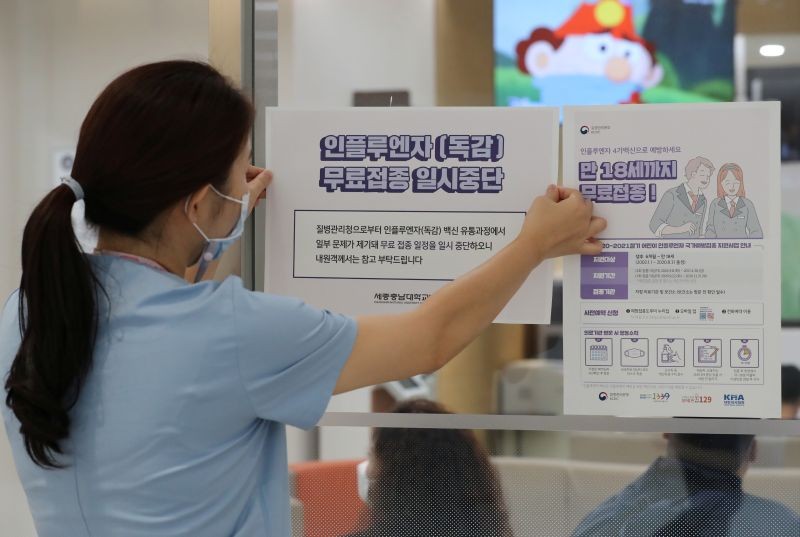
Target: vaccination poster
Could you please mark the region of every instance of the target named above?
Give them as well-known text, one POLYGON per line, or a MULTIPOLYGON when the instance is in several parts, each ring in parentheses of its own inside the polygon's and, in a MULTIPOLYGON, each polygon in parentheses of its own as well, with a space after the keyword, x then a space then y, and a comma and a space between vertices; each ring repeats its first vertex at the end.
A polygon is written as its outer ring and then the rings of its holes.
MULTIPOLYGON (((482 263, 516 238, 532 200, 558 175, 558 111, 554 108, 519 110, 489 108, 296 110, 267 108, 267 163, 274 173, 267 206, 265 277, 267 291, 301 297, 312 305, 351 315, 406 312, 425 301, 437 289, 482 263)), ((549 323, 551 310, 552 266, 547 261, 534 271, 498 318, 497 322, 549 323)))
POLYGON ((595 212, 610 222, 600 238, 606 247, 601 255, 567 258, 564 271, 565 409, 566 413, 639 416, 780 417, 780 216, 779 103, 723 103, 564 108, 564 184, 578 189, 595 204, 595 212))

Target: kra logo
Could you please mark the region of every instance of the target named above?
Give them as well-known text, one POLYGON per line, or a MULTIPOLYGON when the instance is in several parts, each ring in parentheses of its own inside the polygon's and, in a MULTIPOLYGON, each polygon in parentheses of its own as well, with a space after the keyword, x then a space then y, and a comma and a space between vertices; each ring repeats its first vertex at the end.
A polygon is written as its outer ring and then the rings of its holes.
POLYGON ((579 130, 581 134, 585 135, 589 133, 589 127, 585 125, 582 125, 579 130))
POLYGON ((608 398, 608 394, 605 392, 600 392, 598 397, 600 401, 606 401, 608 398))
POLYGON ((744 394, 724 394, 723 399, 723 406, 744 406, 745 402, 744 394))

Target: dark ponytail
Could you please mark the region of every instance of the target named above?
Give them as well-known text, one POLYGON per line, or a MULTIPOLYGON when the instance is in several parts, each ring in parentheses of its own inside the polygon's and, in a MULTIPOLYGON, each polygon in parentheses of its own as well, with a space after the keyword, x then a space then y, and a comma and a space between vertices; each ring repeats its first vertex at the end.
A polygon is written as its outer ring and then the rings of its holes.
MULTIPOLYGON (((119 76, 98 96, 82 124, 72 174, 85 191, 85 212, 88 222, 100 229, 131 237, 148 238, 155 232, 149 227, 162 214, 208 183, 221 188, 250 133, 254 113, 250 101, 214 68, 204 63, 188 61, 167 61, 140 66, 119 76)), ((47 468, 63 467, 57 456, 63 453, 62 441, 70 436, 70 412, 91 369, 95 340, 102 326, 98 317, 98 298, 106 296, 92 269, 90 258, 83 253, 75 237, 71 221, 71 210, 77 196, 64 184, 50 192, 33 211, 24 230, 22 248, 22 275, 19 292, 19 319, 21 343, 6 380, 6 403, 18 420, 27 452, 35 464, 47 468)))
POLYGON ((68 436, 70 423, 68 411, 75 403, 82 383, 90 367, 97 325, 96 294, 98 289, 91 268, 76 239, 71 221, 71 211, 76 195, 65 184, 49 193, 34 210, 24 230, 22 245, 22 276, 19 293, 19 324, 23 338, 6 383, 6 402, 21 422, 20 430, 29 456, 38 464, 47 467, 60 467, 53 455, 62 453, 60 442, 68 436))

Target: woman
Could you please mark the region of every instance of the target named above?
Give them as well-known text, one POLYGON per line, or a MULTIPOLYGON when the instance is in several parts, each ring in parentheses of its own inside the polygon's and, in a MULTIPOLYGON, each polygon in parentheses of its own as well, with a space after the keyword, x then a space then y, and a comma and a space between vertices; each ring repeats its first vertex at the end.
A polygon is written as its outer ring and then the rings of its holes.
POLYGON ((763 232, 757 216, 754 204, 745 195, 743 172, 739 165, 732 163, 727 163, 720 167, 717 178, 717 198, 710 208, 705 236, 712 238, 763 238, 763 232))
MULTIPOLYGON (((463 430, 432 429, 379 428, 374 430, 372 451, 367 470, 369 476, 367 497, 368 509, 365 515, 365 528, 351 537, 513 537, 500 483, 488 456, 471 431, 463 430)), ((399 404, 394 411, 400 413, 446 414, 446 410, 434 401, 416 400, 399 404)))
POLYGON ((40 537, 98 535, 177 535, 210 536, 289 535, 285 424, 311 428, 323 412, 331 395, 440 368, 487 326, 542 259, 566 254, 599 252, 602 246, 591 238, 606 225, 577 192, 554 188, 535 201, 517 239, 482 266, 440 290, 412 313, 353 319, 313 308, 298 300, 245 290, 238 278, 189 284, 182 276, 197 260, 212 261, 241 234, 245 218, 270 181, 271 173, 248 165, 253 111, 250 102, 214 69, 203 63, 172 61, 141 66, 119 76, 96 98, 81 127, 72 177, 49 193, 33 211, 23 232, 21 288, 7 302, 0 320, 0 371, 7 372, 4 417, 16 463, 40 537), (70 224, 70 211, 76 199, 85 199, 86 218, 99 230, 98 250, 91 256, 80 251, 70 224))

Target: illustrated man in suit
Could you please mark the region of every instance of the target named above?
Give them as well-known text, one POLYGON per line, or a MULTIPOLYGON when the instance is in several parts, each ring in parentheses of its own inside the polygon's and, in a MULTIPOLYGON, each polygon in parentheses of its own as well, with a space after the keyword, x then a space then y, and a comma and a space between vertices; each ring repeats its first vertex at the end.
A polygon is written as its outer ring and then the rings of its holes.
POLYGON ((686 182, 665 192, 662 197, 650 221, 650 229, 657 237, 683 238, 698 237, 702 235, 702 225, 707 203, 703 190, 709 185, 715 167, 707 158, 699 156, 692 159, 686 164, 685 171, 686 182))
POLYGON ((720 167, 717 179, 717 199, 710 205, 708 223, 705 235, 712 238, 763 238, 763 232, 753 202, 745 196, 744 175, 741 167, 734 163, 727 163, 720 167))

